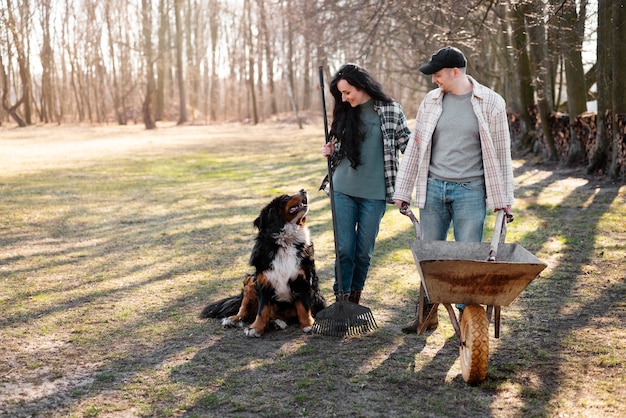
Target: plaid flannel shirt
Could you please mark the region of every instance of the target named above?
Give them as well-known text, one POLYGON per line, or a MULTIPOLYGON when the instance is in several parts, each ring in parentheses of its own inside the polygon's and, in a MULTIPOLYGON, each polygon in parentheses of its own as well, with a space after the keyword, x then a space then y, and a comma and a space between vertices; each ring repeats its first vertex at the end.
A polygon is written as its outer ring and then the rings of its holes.
MULTIPOLYGON (((399 103, 395 102, 389 102, 375 101, 374 105, 374 109, 378 114, 381 121, 381 128, 383 140, 384 160, 384 167, 386 190, 386 202, 393 203, 394 188, 399 164, 398 151, 404 153, 411 134, 407 124, 406 118, 399 103)), ((335 168, 345 156, 341 149, 341 143, 335 136, 331 140, 335 146, 335 150, 331 158, 331 173, 335 168)), ((326 190, 328 183, 328 174, 321 183, 320 190, 326 190)))
MULTIPOLYGON (((500 95, 468 76, 473 85, 472 106, 478 120, 487 198, 487 207, 492 210, 500 209, 513 204, 514 198, 514 181, 510 149, 511 142, 505 101, 500 95)), ((417 207, 423 208, 425 204, 427 181, 431 156, 432 136, 443 109, 442 104, 444 93, 438 88, 428 93, 418 109, 414 128, 398 172, 393 199, 411 202, 412 191, 415 186, 417 207)))

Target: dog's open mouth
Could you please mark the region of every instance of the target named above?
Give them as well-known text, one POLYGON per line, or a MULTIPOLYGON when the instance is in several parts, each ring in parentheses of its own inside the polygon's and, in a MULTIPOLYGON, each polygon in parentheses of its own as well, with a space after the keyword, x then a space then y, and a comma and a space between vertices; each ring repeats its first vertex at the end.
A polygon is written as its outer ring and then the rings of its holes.
POLYGON ((288 212, 288 213, 292 215, 301 212, 306 212, 308 209, 307 205, 308 201, 308 197, 306 192, 304 189, 299 192, 301 199, 300 203, 296 205, 289 207, 288 212))
POLYGON ((303 210, 306 210, 307 208, 306 200, 303 200, 301 203, 295 206, 289 208, 288 211, 290 214, 294 214, 303 210))

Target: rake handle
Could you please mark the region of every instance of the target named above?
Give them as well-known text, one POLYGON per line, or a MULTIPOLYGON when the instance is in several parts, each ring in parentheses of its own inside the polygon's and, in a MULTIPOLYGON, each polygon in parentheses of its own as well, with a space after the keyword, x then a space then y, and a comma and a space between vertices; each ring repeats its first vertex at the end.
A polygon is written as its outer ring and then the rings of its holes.
MULTIPOLYGON (((329 193, 332 219, 334 242, 335 255, 336 259, 335 264, 335 269, 339 299, 342 303, 344 298, 343 285, 341 274, 341 267, 339 264, 339 257, 337 241, 337 225, 333 183, 331 158, 330 154, 327 158, 327 166, 329 185, 329 193)), ((324 89, 324 71, 323 66, 319 66, 319 77, 324 124, 325 142, 327 145, 330 141, 329 131, 324 89)))

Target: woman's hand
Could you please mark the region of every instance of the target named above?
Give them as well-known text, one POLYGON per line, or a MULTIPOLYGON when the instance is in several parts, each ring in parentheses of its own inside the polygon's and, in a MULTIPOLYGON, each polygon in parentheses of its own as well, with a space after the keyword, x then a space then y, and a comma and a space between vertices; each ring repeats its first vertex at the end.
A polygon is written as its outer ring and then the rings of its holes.
POLYGON ((332 155, 334 152, 334 145, 330 142, 325 144, 324 145, 321 150, 321 152, 324 157, 328 157, 332 155))

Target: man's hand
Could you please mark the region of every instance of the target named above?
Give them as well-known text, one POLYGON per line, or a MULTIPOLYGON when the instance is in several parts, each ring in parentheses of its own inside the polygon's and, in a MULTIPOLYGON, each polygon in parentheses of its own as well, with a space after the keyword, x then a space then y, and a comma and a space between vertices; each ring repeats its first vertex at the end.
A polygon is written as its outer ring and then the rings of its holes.
POLYGON ((401 208, 404 206, 408 207, 409 205, 408 203, 401 200, 398 200, 394 199, 394 202, 399 209, 403 209, 401 208))

